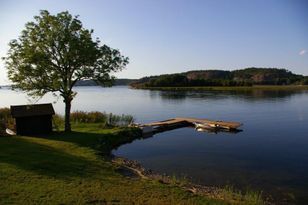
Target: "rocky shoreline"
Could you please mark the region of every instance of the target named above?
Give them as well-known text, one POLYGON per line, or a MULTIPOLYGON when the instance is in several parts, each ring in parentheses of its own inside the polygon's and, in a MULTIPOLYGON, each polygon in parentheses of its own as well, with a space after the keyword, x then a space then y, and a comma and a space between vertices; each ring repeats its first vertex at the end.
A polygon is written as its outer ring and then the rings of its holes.
MULTIPOLYGON (((205 196, 211 198, 225 200, 227 198, 230 203, 233 204, 232 202, 238 201, 238 193, 225 192, 227 191, 219 187, 206 186, 192 183, 187 180, 176 179, 172 177, 165 174, 161 174, 149 169, 144 168, 139 162, 135 160, 131 160, 126 158, 113 155, 110 155, 111 161, 119 166, 116 171, 127 177, 134 179, 138 178, 145 179, 155 180, 163 184, 171 185, 176 186, 185 190, 193 194, 205 196)), ((266 205, 271 205, 275 204, 270 199, 266 199, 263 204, 266 205)), ((281 203, 284 204, 286 203, 281 203)))

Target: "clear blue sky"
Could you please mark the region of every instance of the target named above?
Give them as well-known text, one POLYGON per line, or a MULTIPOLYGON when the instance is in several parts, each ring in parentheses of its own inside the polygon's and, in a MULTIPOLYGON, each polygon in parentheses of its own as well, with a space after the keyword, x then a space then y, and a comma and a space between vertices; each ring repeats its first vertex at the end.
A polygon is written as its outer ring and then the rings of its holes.
MULTIPOLYGON (((10 40, 18 37, 26 22, 31 21, 34 15, 38 14, 40 9, 47 9, 53 14, 66 10, 74 15, 78 14, 85 27, 94 29, 94 35, 110 46, 121 50, 123 54, 130 57, 130 63, 126 70, 118 74, 117 77, 137 78, 147 75, 180 72, 195 69, 221 69, 230 70, 253 66, 260 67, 275 67, 286 68, 296 73, 308 75, 308 1, 296 0, 201 0, 128 0, 92 1, 67 0, 63 1, 57 0, 32 0, 22 1, 10 0, 2 1, 0 3, 0 56, 4 56, 8 48, 7 45, 10 40)), ((0 66, 0 84, 8 84, 5 68, 1 59, 0 66)))

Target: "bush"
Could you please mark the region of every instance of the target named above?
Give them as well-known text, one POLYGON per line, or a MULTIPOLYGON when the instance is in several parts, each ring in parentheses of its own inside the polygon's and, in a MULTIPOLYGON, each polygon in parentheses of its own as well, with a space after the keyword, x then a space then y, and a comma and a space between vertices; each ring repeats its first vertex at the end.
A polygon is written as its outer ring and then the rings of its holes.
MULTIPOLYGON (((108 114, 104 112, 92 111, 94 112, 76 111, 71 113, 71 123, 76 123, 74 124, 83 123, 101 123, 102 127, 111 126, 111 127, 118 126, 127 126, 132 123, 134 122, 134 120, 133 116, 129 115, 116 115, 112 113, 108 114)), ((58 130, 62 127, 64 126, 64 117, 60 115, 57 114, 53 116, 53 125, 54 129, 58 130)))
POLYGON ((115 115, 111 113, 108 116, 108 125, 115 126, 127 126, 132 123, 134 122, 134 120, 133 116, 129 115, 123 115, 125 114, 119 115, 115 115))
POLYGON ((0 108, 0 134, 5 134, 5 129, 8 128, 12 130, 15 130, 15 123, 14 118, 12 118, 10 111, 10 109, 8 108, 0 108))
POLYGON ((54 129, 57 131, 59 131, 61 127, 62 128, 64 125, 64 117, 58 114, 55 114, 52 119, 53 126, 53 130, 54 129))
POLYGON ((5 135, 6 134, 5 130, 6 128, 5 123, 3 123, 0 119, 0 136, 5 135))
POLYGON ((71 113, 71 122, 78 123, 106 123, 107 121, 107 114, 105 113, 94 111, 96 112, 87 112, 81 111, 78 111, 71 113))

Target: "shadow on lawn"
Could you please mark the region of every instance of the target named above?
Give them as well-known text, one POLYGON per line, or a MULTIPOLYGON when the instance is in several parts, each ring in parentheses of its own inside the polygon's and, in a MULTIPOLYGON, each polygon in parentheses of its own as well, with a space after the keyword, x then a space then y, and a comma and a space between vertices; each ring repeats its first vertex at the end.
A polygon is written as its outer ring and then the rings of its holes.
POLYGON ((36 143, 27 139, 27 137, 2 137, 0 140, 0 163, 6 163, 27 171, 34 172, 39 174, 57 178, 64 178, 77 176, 81 177, 85 177, 91 173, 91 169, 99 169, 98 165, 92 161, 80 156, 73 155, 56 148, 49 146, 36 143))
MULTIPOLYGON (((54 132, 51 134, 43 136, 25 137, 0 137, 0 163, 6 163, 17 167, 21 169, 56 178, 83 177, 87 177, 99 170, 111 171, 112 169, 108 163, 103 163, 84 157, 85 151, 81 147, 91 148, 103 156, 108 156, 114 148, 126 143, 129 143, 141 136, 138 130, 134 129, 121 129, 117 130, 111 130, 105 133, 83 132, 72 132, 68 133, 62 132, 54 132), (72 145, 65 150, 60 146, 70 146, 61 144, 61 142, 70 142, 79 146, 75 147, 72 145), (43 139, 47 139, 50 142, 41 143, 37 142, 43 139), (75 149, 74 152, 70 149, 75 149)), ((91 150, 88 150, 90 155, 91 150)))
POLYGON ((41 138, 52 140, 61 141, 74 143, 80 146, 85 147, 91 148, 97 151, 103 155, 109 155, 113 149, 115 149, 124 144, 130 143, 135 140, 142 138, 142 134, 139 129, 131 128, 122 128, 124 129, 112 130, 112 129, 108 132, 104 133, 84 132, 79 132, 73 131, 68 133, 62 132, 54 132, 47 136, 41 138))

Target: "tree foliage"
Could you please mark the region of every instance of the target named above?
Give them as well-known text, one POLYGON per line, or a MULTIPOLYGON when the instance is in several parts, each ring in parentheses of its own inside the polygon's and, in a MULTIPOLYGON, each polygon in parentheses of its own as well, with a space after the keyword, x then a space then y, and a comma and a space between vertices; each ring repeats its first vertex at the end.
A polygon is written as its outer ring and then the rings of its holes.
POLYGON ((70 131, 69 118, 71 102, 76 93, 72 90, 74 85, 81 80, 90 79, 103 86, 110 86, 114 79, 112 73, 123 69, 128 63, 128 58, 123 56, 117 49, 113 49, 106 45, 102 45, 99 39, 92 40, 93 30, 85 29, 77 16, 74 17, 66 11, 52 16, 47 10, 42 10, 39 16, 35 16, 33 22, 28 22, 18 39, 12 40, 9 44, 9 50, 5 59, 9 79, 14 83, 13 87, 26 91, 29 95, 38 96, 42 96, 49 92, 59 92, 63 98, 66 105, 66 130, 70 131))

